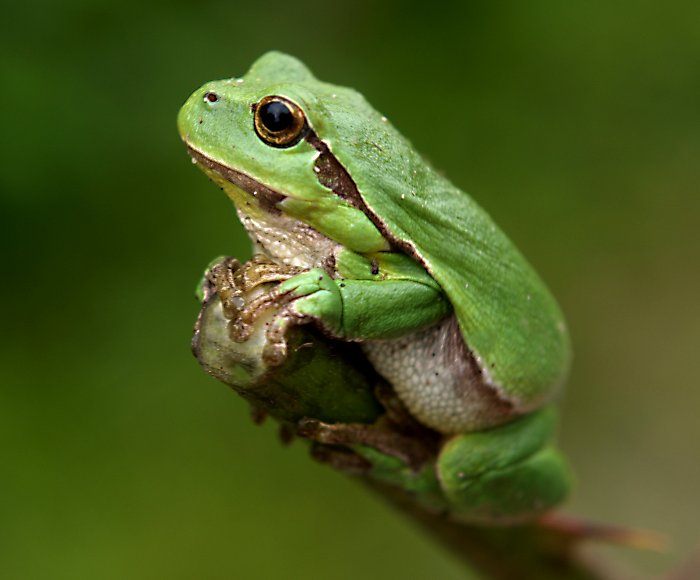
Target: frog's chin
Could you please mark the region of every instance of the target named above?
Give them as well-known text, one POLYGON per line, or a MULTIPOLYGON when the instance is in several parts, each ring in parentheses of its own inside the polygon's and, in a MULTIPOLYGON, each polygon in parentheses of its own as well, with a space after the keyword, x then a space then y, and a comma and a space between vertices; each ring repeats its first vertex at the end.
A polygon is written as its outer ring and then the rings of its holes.
POLYGON ((235 189, 241 190, 254 197, 259 207, 270 214, 280 214, 277 204, 286 199, 285 195, 273 190, 245 173, 227 166, 212 158, 187 143, 187 150, 194 163, 200 165, 210 177, 217 178, 233 185, 235 189))

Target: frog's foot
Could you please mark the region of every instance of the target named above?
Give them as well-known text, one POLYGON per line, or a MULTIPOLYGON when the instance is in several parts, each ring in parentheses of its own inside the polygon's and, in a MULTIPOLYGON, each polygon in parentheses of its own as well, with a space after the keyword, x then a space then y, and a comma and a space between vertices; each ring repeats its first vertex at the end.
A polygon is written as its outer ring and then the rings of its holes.
POLYGON ((265 346, 263 352, 263 360, 270 366, 276 366, 285 361, 287 354, 287 335, 291 327, 314 322, 330 336, 339 336, 341 332, 342 300, 338 287, 333 279, 322 269, 316 268, 311 270, 294 273, 276 287, 254 299, 238 312, 233 324, 232 339, 241 341, 247 338, 254 322, 265 312, 273 308, 277 311, 267 329, 265 346))
POLYGON ((264 284, 276 282, 283 282, 300 273, 302 269, 296 266, 279 264, 272 262, 265 256, 261 254, 256 254, 246 263, 238 267, 234 273, 233 280, 235 287, 246 293, 257 287, 264 284))
POLYGON ((237 342, 244 342, 251 334, 256 318, 265 308, 255 305, 261 302, 265 295, 252 300, 249 293, 266 284, 284 282, 302 271, 297 267, 272 263, 267 257, 257 254, 249 261, 242 265, 235 258, 227 258, 212 267, 207 273, 207 278, 213 286, 221 301, 225 317, 229 320, 229 332, 231 339, 237 342))
POLYGON ((406 436, 378 425, 371 425, 355 423, 349 424, 329 424, 313 419, 305 418, 298 423, 298 434, 317 443, 332 447, 340 446, 353 450, 355 446, 365 446, 396 458, 410 467, 414 472, 418 472, 434 455, 434 450, 421 441, 413 437, 406 436))
POLYGON ((242 306, 242 297, 239 305, 238 301, 240 294, 237 290, 234 281, 235 273, 240 269, 241 265, 239 261, 231 257, 225 257, 207 270, 205 274, 205 279, 221 301, 225 317, 231 319, 239 307, 242 306))

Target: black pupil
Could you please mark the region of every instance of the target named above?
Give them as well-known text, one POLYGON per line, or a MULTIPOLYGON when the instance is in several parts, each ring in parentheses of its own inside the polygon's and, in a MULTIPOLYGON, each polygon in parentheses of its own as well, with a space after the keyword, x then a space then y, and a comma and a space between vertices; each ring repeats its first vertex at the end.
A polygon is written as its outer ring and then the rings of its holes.
POLYGON ((260 119, 263 125, 271 132, 278 132, 286 130, 293 124, 294 118, 292 113, 287 105, 279 101, 272 101, 262 106, 260 110, 260 119))

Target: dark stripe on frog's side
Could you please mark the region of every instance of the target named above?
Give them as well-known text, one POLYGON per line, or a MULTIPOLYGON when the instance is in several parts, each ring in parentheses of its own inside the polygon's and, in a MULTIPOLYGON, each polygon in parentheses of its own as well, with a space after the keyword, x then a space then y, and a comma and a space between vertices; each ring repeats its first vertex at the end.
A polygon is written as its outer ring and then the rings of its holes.
POLYGON ((305 138, 307 142, 319 152, 315 165, 319 182, 330 189, 337 195, 364 213, 377 228, 385 239, 393 245, 412 257, 417 261, 430 273, 429 267, 423 258, 418 252, 413 244, 399 239, 390 232, 378 217, 367 206, 351 176, 345 168, 332 153, 327 145, 310 129, 305 138))
MULTIPOLYGON (((309 130, 305 138, 310 145, 319 152, 315 165, 318 181, 324 186, 330 189, 337 195, 367 215, 372 219, 368 212, 367 208, 359 194, 356 185, 349 174, 330 151, 327 145, 317 137, 313 130, 309 130)), ((382 234, 386 233, 380 228, 382 234)))
POLYGON ((286 196, 275 191, 247 175, 241 172, 226 166, 208 157, 194 148, 188 145, 187 148, 189 154, 196 162, 220 175, 234 185, 255 196, 258 201, 261 208, 269 213, 278 215, 282 212, 275 206, 286 198, 286 196))

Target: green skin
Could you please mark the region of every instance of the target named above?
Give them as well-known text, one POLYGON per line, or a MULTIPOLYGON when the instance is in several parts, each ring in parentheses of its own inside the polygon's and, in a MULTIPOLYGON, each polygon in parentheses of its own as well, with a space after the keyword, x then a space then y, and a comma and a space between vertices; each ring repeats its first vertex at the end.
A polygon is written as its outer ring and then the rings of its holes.
POLYGON ((444 435, 437 461, 418 473, 391 455, 358 444, 353 449, 371 462, 374 477, 410 490, 427 504, 436 504, 465 520, 486 523, 509 523, 528 519, 559 503, 567 494, 570 479, 567 466, 552 444, 556 416, 550 404, 565 380, 571 356, 566 326, 555 300, 523 257, 479 205, 430 167, 398 132, 354 90, 318 81, 300 61, 280 53, 269 53, 260 58, 243 78, 209 82, 194 93, 179 112, 178 129, 193 159, 233 201, 257 251, 291 274, 245 313, 250 319, 273 305, 280 308, 268 331, 270 364, 279 364, 286 355, 285 333, 291 325, 313 323, 332 338, 361 342, 371 363, 392 385, 415 419, 444 435), (255 106, 266 96, 279 96, 301 108, 306 129, 299 141, 285 148, 271 146, 254 129, 255 106), (419 369, 406 373, 409 363, 419 359, 419 369), (446 377, 444 385, 434 382, 440 371, 446 377), (439 368, 429 365, 438 352, 439 368))

